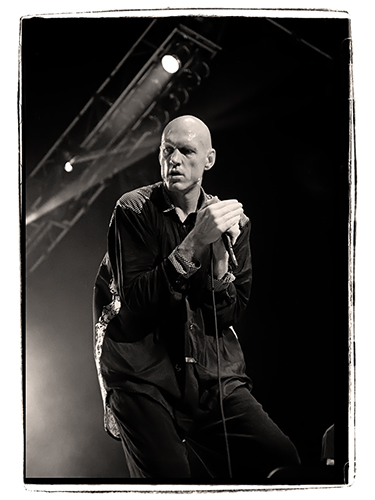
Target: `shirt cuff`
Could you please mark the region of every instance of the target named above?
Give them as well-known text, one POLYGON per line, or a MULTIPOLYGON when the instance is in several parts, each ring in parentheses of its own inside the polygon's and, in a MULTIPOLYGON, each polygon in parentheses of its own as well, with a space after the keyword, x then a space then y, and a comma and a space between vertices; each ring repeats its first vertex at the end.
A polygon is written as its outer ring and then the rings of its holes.
POLYGON ((228 272, 221 278, 219 279, 213 279, 213 284, 212 282, 212 278, 209 274, 207 277, 206 286, 209 290, 212 290, 212 283, 213 285, 214 292, 219 292, 225 290, 229 285, 229 284, 235 280, 235 276, 232 273, 228 272))
POLYGON ((195 263, 184 258, 179 252, 177 247, 169 256, 168 258, 178 273, 182 275, 184 278, 188 278, 192 275, 201 267, 199 263, 195 263))

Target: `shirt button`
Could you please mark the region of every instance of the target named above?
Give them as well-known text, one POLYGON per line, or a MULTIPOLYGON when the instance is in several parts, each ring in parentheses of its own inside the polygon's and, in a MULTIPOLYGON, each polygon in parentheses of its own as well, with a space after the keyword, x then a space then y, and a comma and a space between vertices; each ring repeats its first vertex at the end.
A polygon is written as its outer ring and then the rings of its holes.
POLYGON ((194 328, 194 325, 192 323, 188 325, 190 326, 189 327, 189 328, 191 332, 194 328))
POLYGON ((175 369, 177 372, 181 371, 181 368, 179 364, 176 364, 175 367, 175 369))

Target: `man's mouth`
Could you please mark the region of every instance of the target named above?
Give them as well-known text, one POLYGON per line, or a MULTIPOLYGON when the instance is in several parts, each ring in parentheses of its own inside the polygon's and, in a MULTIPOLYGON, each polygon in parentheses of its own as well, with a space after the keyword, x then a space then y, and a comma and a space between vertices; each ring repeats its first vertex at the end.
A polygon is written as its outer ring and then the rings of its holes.
POLYGON ((169 176, 172 177, 179 177, 183 176, 182 172, 181 172, 177 170, 173 170, 169 172, 169 176))

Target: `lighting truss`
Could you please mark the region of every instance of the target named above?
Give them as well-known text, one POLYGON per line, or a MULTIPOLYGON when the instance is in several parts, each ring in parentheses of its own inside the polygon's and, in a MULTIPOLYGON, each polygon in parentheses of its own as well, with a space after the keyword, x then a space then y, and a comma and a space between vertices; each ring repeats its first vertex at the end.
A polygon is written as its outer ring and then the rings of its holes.
POLYGON ((183 25, 175 27, 157 48, 152 42, 152 32, 156 22, 155 18, 109 76, 31 173, 26 182, 26 269, 32 273, 89 208, 116 174, 148 155, 157 148, 161 130, 171 114, 188 101, 191 92, 209 73, 209 63, 221 48, 217 45, 183 25), (179 70, 171 74, 162 67, 161 60, 165 54, 175 55, 179 63, 179 70), (142 45, 148 49, 146 61, 133 57, 142 45), (138 70, 134 70, 134 59, 139 61, 138 70), (63 168, 67 163, 70 167, 69 172, 63 168))

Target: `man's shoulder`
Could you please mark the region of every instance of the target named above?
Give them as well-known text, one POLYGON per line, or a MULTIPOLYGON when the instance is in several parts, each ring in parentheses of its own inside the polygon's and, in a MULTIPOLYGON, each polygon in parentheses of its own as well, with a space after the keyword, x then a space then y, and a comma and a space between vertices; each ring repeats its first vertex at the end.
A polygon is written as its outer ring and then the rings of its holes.
POLYGON ((128 192, 124 193, 118 200, 116 205, 126 210, 128 209, 134 212, 139 214, 143 212, 144 207, 154 195, 158 193, 161 189, 162 182, 158 182, 150 185, 140 187, 128 192))

